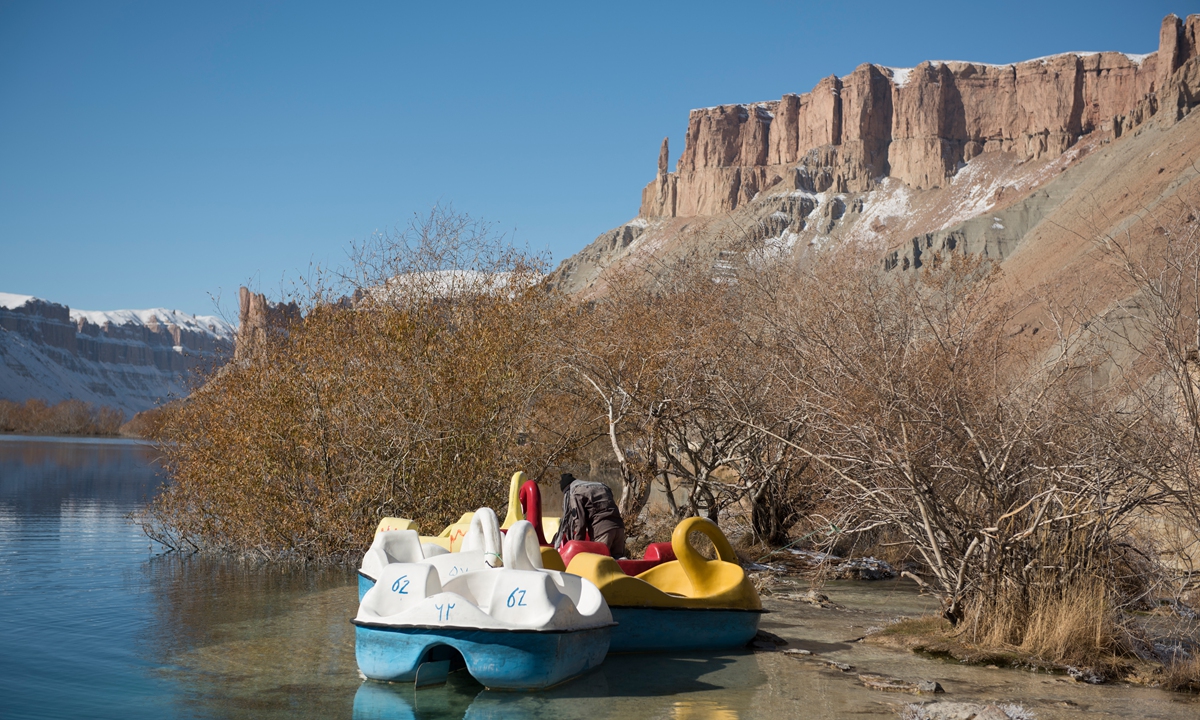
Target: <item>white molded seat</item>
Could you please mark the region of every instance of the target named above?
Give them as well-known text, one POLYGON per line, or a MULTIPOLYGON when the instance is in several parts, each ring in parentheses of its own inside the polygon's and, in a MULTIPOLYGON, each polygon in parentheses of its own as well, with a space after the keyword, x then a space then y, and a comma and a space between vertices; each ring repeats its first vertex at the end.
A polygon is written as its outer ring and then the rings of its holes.
POLYGON ((435 561, 456 555, 452 554, 416 563, 393 563, 384 567, 377 582, 364 596, 356 620, 373 625, 500 629, 554 630, 559 631, 605 626, 612 622, 610 612, 598 589, 582 578, 542 569, 540 551, 533 527, 525 520, 513 525, 504 541, 506 567, 468 571, 450 578, 441 577, 435 561))
POLYGON ((452 553, 439 546, 430 543, 422 544, 416 530, 390 530, 377 533, 360 566, 360 572, 373 580, 378 580, 380 574, 387 565, 395 563, 429 563, 438 569, 440 577, 448 579, 466 573, 501 565, 501 536, 495 512, 488 508, 482 508, 473 515, 470 529, 463 540, 461 551, 452 553))

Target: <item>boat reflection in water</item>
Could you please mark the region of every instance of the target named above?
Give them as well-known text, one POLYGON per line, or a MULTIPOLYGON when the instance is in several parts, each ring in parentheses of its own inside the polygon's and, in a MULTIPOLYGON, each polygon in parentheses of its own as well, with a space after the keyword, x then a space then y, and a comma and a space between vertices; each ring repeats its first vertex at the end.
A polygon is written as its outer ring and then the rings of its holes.
POLYGON ((412 683, 381 683, 368 680, 360 685, 354 700, 354 720, 429 720, 445 718, 496 719, 522 718, 667 717, 683 720, 735 720, 742 717, 727 691, 736 688, 739 696, 749 699, 754 689, 767 683, 767 677, 754 662, 746 662, 748 653, 737 651, 715 654, 612 655, 594 671, 561 686, 537 693, 517 693, 485 690, 464 672, 452 672, 445 685, 415 690, 412 683), (679 693, 698 693, 694 699, 680 700, 679 693), (722 699, 706 696, 714 690, 722 699))

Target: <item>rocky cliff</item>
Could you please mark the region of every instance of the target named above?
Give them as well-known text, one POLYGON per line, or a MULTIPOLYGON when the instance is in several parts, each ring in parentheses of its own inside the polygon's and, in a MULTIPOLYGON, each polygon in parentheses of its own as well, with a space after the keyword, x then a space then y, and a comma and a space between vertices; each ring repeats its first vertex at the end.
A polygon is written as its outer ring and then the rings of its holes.
POLYGON ((1153 118, 1173 125, 1200 102, 1200 14, 1181 19, 1171 14, 1160 24, 1158 51, 1141 56, 1116 52, 1068 53, 1007 65, 932 60, 909 69, 863 64, 845 77, 827 77, 809 92, 760 103, 718 106, 690 111, 684 147, 673 173, 669 170, 667 142, 660 148, 657 175, 643 190, 638 218, 602 236, 560 266, 554 281, 571 292, 602 286, 605 269, 622 260, 704 249, 715 255, 736 240, 762 241, 782 249, 820 247, 833 240, 871 242, 887 253, 892 267, 920 262, 906 247, 937 235, 980 235, 977 244, 1003 256, 1011 252, 1042 209, 1006 225, 1001 218, 976 221, 984 229, 967 231, 958 226, 1023 203, 1046 210, 1035 198, 1052 178, 1079 163, 1090 152, 1127 137, 1153 118))
POLYGON ((239 324, 235 341, 235 359, 240 361, 249 359, 254 356, 256 348, 262 344, 272 332, 284 331, 290 324, 300 319, 301 314, 297 303, 275 303, 268 301, 264 294, 256 293, 242 286, 239 290, 239 324))
POLYGON ((188 393, 190 370, 224 361, 233 349, 234 327, 220 318, 192 315, 169 309, 105 311, 84 311, 33 297, 0 293, 0 398, 19 400, 36 397, 53 402, 71 398, 136 412, 188 393))
POLYGON ((690 111, 684 150, 672 174, 660 156, 659 173, 644 191, 640 217, 686 217, 729 212, 778 183, 811 191, 859 192, 869 190, 885 177, 892 177, 916 189, 940 187, 965 163, 985 152, 1012 152, 1024 160, 1060 155, 1084 136, 1098 130, 1118 136, 1155 112, 1157 92, 1177 69, 1198 53, 1195 38, 1200 25, 1200 15, 1183 20, 1171 15, 1162 22, 1159 52, 1142 55, 1107 52, 1088 54, 1070 53, 1008 65, 932 61, 903 69, 864 64, 845 77, 828 77, 807 93, 749 105, 727 105, 690 111))

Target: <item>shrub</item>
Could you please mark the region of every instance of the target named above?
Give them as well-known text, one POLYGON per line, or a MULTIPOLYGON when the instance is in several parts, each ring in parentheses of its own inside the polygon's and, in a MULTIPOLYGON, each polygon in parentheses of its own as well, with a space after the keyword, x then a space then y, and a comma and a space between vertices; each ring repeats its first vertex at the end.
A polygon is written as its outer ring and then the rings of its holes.
POLYGON ((0 400, 0 432, 11 432, 46 435, 64 435, 109 436, 116 435, 124 419, 124 411, 106 406, 94 406, 78 400, 64 400, 52 406, 42 399, 30 399, 21 404, 7 400, 0 400))
POLYGON ((266 333, 248 360, 227 366, 184 402, 165 408, 157 434, 173 480, 149 508, 144 522, 149 534, 169 546, 217 550, 272 558, 335 559, 360 554, 381 516, 414 518, 425 533, 435 533, 467 509, 504 505, 508 475, 517 468, 537 470, 565 446, 557 429, 545 430, 536 423, 550 399, 535 393, 544 374, 530 351, 529 339, 554 320, 558 298, 540 284, 538 259, 507 250, 481 225, 447 211, 438 210, 398 237, 380 238, 370 247, 358 249, 348 299, 337 301, 329 288, 314 282, 304 317, 280 332, 266 333))

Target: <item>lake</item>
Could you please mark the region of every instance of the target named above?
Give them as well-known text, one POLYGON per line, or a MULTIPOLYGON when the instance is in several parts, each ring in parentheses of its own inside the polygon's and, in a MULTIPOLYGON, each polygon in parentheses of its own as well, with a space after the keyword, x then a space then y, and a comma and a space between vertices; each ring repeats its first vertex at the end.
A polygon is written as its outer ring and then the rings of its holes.
MULTIPOLYGON (((445 686, 414 691, 411 686, 363 682, 354 662, 352 617, 358 608, 353 570, 274 567, 162 553, 129 519, 161 486, 151 446, 125 441, 39 439, 0 436, 0 717, 5 718, 539 718, 827 718, 855 715, 894 717, 901 705, 926 699, 863 689, 850 674, 780 653, 728 653, 610 656, 598 670, 560 687, 532 694, 490 692, 458 673, 445 686)), ((1043 718, 1095 715, 1196 718, 1200 713, 1196 698, 1125 686, 1085 687, 1059 677, 965 667, 848 641, 890 617, 925 613, 933 604, 904 583, 833 583, 824 590, 846 608, 831 610, 768 599, 764 627, 815 653, 874 671, 937 678, 954 701, 1023 703, 1043 718)))

